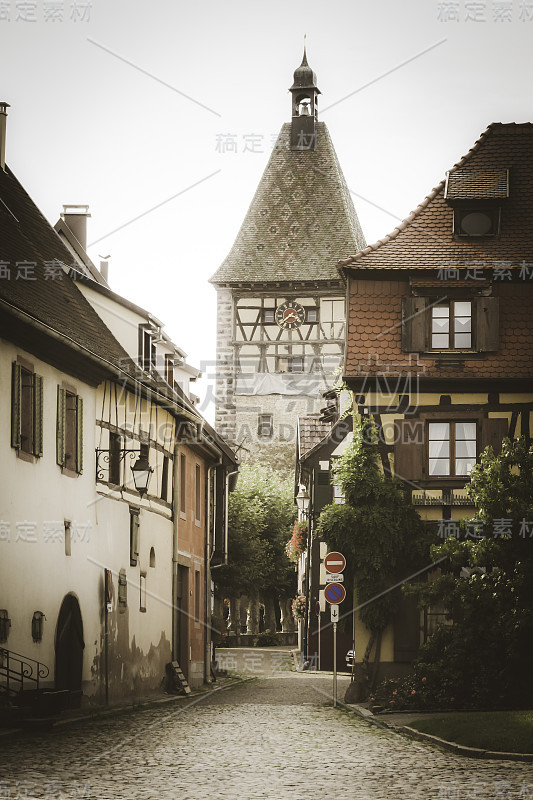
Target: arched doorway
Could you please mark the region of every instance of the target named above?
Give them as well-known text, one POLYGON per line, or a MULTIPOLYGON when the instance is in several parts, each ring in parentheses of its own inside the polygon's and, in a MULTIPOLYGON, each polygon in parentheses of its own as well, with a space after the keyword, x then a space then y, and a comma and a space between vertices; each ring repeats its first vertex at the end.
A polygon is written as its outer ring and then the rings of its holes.
POLYGON ((58 617, 56 633, 55 652, 55 690, 67 690, 78 693, 81 700, 81 688, 84 644, 83 637, 83 626, 80 608, 77 598, 73 594, 69 594, 64 597, 58 617))

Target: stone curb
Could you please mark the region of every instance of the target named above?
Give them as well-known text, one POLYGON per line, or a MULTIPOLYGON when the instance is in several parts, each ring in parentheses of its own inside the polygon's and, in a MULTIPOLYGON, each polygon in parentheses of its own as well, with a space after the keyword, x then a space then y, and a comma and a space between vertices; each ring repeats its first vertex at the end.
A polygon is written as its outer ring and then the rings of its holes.
MULTIPOLYGON (((208 696, 216 692, 226 690, 240 684, 254 680, 253 676, 240 676, 223 685, 216 685, 202 691, 193 690, 190 695, 172 695, 150 699, 140 702, 133 702, 126 704, 109 707, 101 706, 88 713, 57 720, 52 726, 55 729, 66 725, 78 723, 88 720, 92 720, 126 712, 146 709, 198 697, 203 695, 208 696)), ((28 733, 27 729, 22 727, 10 729, 0 729, 0 739, 5 736, 10 736, 22 733, 28 733)))
POLYGON ((510 760, 528 762, 533 762, 533 754, 512 753, 501 751, 494 751, 460 745, 456 743, 445 740, 433 735, 421 732, 409 726, 395 726, 389 723, 387 727, 410 736, 420 741, 424 741, 450 751, 456 754, 479 759, 510 760))
POLYGON ((509 760, 527 762, 533 762, 533 754, 515 753, 500 751, 494 751, 465 746, 445 740, 433 735, 421 732, 407 725, 399 726, 385 721, 377 720, 373 712, 362 706, 355 704, 341 704, 347 709, 357 714, 370 723, 378 727, 393 732, 407 735, 420 741, 424 741, 452 752, 458 755, 463 755, 472 758, 499 760, 509 760))

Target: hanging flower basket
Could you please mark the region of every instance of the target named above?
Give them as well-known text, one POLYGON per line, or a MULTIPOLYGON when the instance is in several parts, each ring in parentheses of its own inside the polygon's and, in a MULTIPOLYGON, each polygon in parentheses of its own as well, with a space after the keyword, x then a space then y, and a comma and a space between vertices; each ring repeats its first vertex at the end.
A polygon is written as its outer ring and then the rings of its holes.
POLYGON ((297 563, 300 555, 305 552, 307 545, 307 524, 304 520, 303 522, 295 521, 291 538, 285 548, 285 552, 289 560, 294 563, 297 563))
POLYGON ((292 610, 294 618, 297 621, 303 620, 305 617, 306 601, 306 597, 303 595, 299 595, 292 600, 292 610))

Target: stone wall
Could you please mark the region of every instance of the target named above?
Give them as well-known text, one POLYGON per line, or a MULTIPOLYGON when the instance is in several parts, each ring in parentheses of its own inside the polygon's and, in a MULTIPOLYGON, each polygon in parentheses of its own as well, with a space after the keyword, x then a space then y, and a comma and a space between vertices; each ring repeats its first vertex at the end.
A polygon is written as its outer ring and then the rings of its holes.
POLYGON ((217 431, 230 445, 235 443, 236 439, 235 418, 235 404, 234 393, 235 381, 234 350, 232 345, 233 333, 233 322, 234 318, 232 293, 230 289, 217 288, 217 348, 216 403, 215 426, 217 431))

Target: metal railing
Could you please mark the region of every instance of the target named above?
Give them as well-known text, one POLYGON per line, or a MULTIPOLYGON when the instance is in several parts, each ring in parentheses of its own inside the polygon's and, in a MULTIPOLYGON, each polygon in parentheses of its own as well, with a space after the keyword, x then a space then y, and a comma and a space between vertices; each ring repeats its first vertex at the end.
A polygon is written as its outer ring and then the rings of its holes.
POLYGON ((13 688, 23 692, 25 681, 31 684, 34 688, 39 689, 39 681, 49 676, 49 668, 44 664, 35 660, 1 647, 0 648, 0 684, 6 688, 8 693, 13 688), (10 686, 14 682, 16 687, 10 686))

